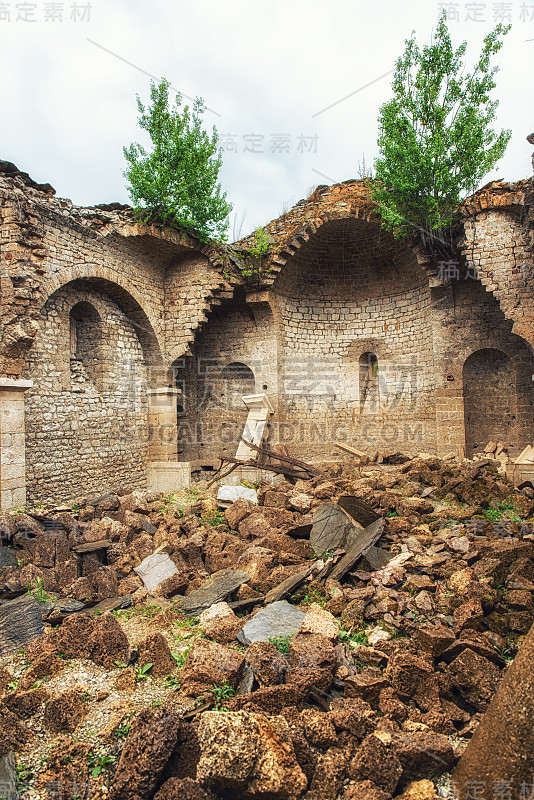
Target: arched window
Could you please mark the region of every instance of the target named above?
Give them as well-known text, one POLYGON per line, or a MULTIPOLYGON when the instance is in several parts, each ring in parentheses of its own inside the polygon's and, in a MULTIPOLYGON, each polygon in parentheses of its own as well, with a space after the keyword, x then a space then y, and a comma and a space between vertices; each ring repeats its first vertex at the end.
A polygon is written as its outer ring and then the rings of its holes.
POLYGON ((255 393, 255 379, 254 374, 251 369, 244 364, 239 362, 235 362, 228 365, 222 370, 221 377, 222 381, 221 392, 221 405, 228 409, 242 411, 246 409, 241 397, 255 393))
POLYGON ((491 441, 500 441, 509 446, 517 441, 517 409, 518 401, 514 368, 511 360, 507 354, 499 350, 491 348, 485 348, 474 352, 466 360, 463 367, 463 385, 466 440, 466 454, 468 458, 485 447, 491 441))
POLYGON ((83 301, 76 304, 70 311, 70 353, 71 375, 72 380, 78 385, 90 382, 99 390, 102 374, 101 350, 102 340, 102 329, 100 316, 94 307, 90 303, 83 301))
POLYGON ((360 407, 361 410, 378 411, 379 395, 379 369, 377 356, 373 353, 369 352, 364 352, 359 359, 359 373, 360 407))

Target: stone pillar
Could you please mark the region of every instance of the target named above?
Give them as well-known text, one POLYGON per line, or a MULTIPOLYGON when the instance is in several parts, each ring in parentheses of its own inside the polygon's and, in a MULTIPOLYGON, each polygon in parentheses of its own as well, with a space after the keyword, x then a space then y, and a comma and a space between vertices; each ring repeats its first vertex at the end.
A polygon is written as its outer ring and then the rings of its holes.
POLYGON ((159 388, 149 390, 149 461, 177 461, 177 402, 182 392, 175 388, 159 388))
POLYGON ((33 386, 33 381, 4 378, 0 378, 0 510, 5 511, 18 506, 24 506, 26 502, 25 424, 24 392, 33 386))
POLYGON ((177 439, 177 402, 181 395, 181 391, 175 388, 169 388, 149 389, 149 446, 148 487, 151 492, 171 492, 190 485, 191 477, 191 467, 190 462, 178 462, 177 439))
POLYGON ((481 800, 494 800, 497 796, 514 800, 531 797, 534 790, 534 672, 532 668, 534 661, 534 625, 523 642, 513 662, 508 668, 496 693, 466 749, 452 776, 453 785, 459 800, 467 800, 475 797, 481 800))

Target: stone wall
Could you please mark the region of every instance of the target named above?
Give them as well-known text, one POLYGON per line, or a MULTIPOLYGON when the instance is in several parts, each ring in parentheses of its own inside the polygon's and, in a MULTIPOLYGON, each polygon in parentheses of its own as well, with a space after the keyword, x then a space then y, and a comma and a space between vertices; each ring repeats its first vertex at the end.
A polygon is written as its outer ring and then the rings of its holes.
POLYGON ((120 306, 104 293, 70 284, 51 295, 43 308, 40 330, 28 357, 28 373, 32 375, 34 387, 26 393, 26 424, 28 500, 35 501, 50 497, 62 500, 124 488, 146 487, 148 452, 148 411, 147 388, 148 371, 135 327, 120 306), (72 309, 89 324, 76 325, 71 313, 72 309), (76 349, 72 346, 72 327, 78 327, 76 349))
POLYGON ((377 224, 356 220, 340 220, 325 223, 291 258, 272 287, 278 311, 283 391, 280 401, 280 438, 296 455, 326 459, 339 456, 332 443, 338 441, 369 449, 420 449, 428 444, 435 447, 435 412, 432 395, 434 384, 431 326, 428 311, 430 299, 427 276, 411 250, 380 229, 377 224), (369 353, 373 358, 373 372, 370 376, 369 353), (366 371, 361 365, 361 359, 367 359, 366 371))
POLYGON ((272 246, 256 270, 240 273, 246 239, 233 248, 207 246, 189 236, 139 223, 127 207, 116 205, 85 209, 54 197, 52 186, 40 186, 13 166, 0 161, 0 320, 2 328, 0 378, 17 381, 19 406, 26 390, 26 457, 5 416, 13 401, 6 394, 4 432, 0 423, 0 475, 3 507, 23 498, 23 473, 31 503, 51 496, 64 500, 113 488, 145 487, 150 462, 192 461, 194 469, 212 469, 222 454, 234 456, 247 414, 242 393, 266 393, 274 409, 269 442, 309 461, 340 458, 337 440, 365 450, 446 453, 481 448, 489 438, 505 439, 513 454, 534 438, 533 362, 534 332, 534 210, 532 181, 490 184, 466 202, 455 276, 442 275, 442 264, 414 241, 396 240, 380 228, 364 181, 321 187, 265 228, 272 246))
POLYGON ((276 410, 279 390, 277 344, 273 316, 269 305, 264 302, 248 302, 242 297, 233 303, 226 303, 213 313, 205 328, 195 341, 192 357, 180 360, 176 367, 176 384, 183 392, 184 397, 179 419, 178 439, 180 459, 194 461, 194 467, 208 467, 216 465, 218 455, 235 455, 248 413, 240 394, 266 393, 276 410))

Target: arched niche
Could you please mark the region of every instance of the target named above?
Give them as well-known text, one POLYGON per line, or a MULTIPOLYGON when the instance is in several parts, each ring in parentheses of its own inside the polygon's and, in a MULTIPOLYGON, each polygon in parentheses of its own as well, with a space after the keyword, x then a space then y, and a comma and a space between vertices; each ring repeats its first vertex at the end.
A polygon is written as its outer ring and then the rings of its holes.
POLYGON ((489 441, 501 442, 514 453, 518 452, 524 445, 531 441, 532 433, 532 358, 514 357, 499 349, 493 348, 482 348, 472 353, 466 360, 463 367, 463 388, 466 452, 467 457, 471 457, 474 453, 483 450, 489 441))
POLYGON ((222 369, 220 379, 220 404, 226 409, 233 411, 244 411, 245 407, 243 402, 242 397, 248 395, 253 394, 255 390, 255 377, 253 371, 245 364, 241 362, 232 362, 222 369))
POLYGON ((73 384, 82 386, 88 382, 92 383, 97 390, 101 392, 103 371, 102 356, 102 339, 103 333, 101 317, 94 305, 86 301, 80 301, 71 308, 69 315, 70 361, 71 380, 73 384))

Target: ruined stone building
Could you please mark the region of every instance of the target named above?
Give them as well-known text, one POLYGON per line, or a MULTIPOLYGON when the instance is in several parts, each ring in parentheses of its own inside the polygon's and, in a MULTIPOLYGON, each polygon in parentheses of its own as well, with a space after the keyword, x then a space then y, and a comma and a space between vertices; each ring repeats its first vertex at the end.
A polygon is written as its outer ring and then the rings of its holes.
POLYGON ((177 468, 188 461, 197 474, 214 470, 220 454, 234 455, 247 414, 242 395, 265 394, 272 407, 269 443, 285 445, 290 454, 313 462, 340 458, 335 441, 368 451, 384 449, 445 455, 462 447, 469 456, 491 439, 505 441, 512 456, 533 439, 534 318, 534 188, 532 179, 516 183, 495 182, 480 190, 465 205, 457 260, 438 260, 418 245, 394 238, 380 227, 362 180, 321 188, 264 228, 271 238, 271 249, 258 268, 243 269, 230 250, 203 245, 190 237, 137 222, 127 207, 114 205, 83 209, 56 197, 50 185, 39 185, 7 162, 0 162, 1 327, 0 372, 0 476, 2 509, 53 498, 67 501, 119 488, 143 488, 162 463, 177 468))

